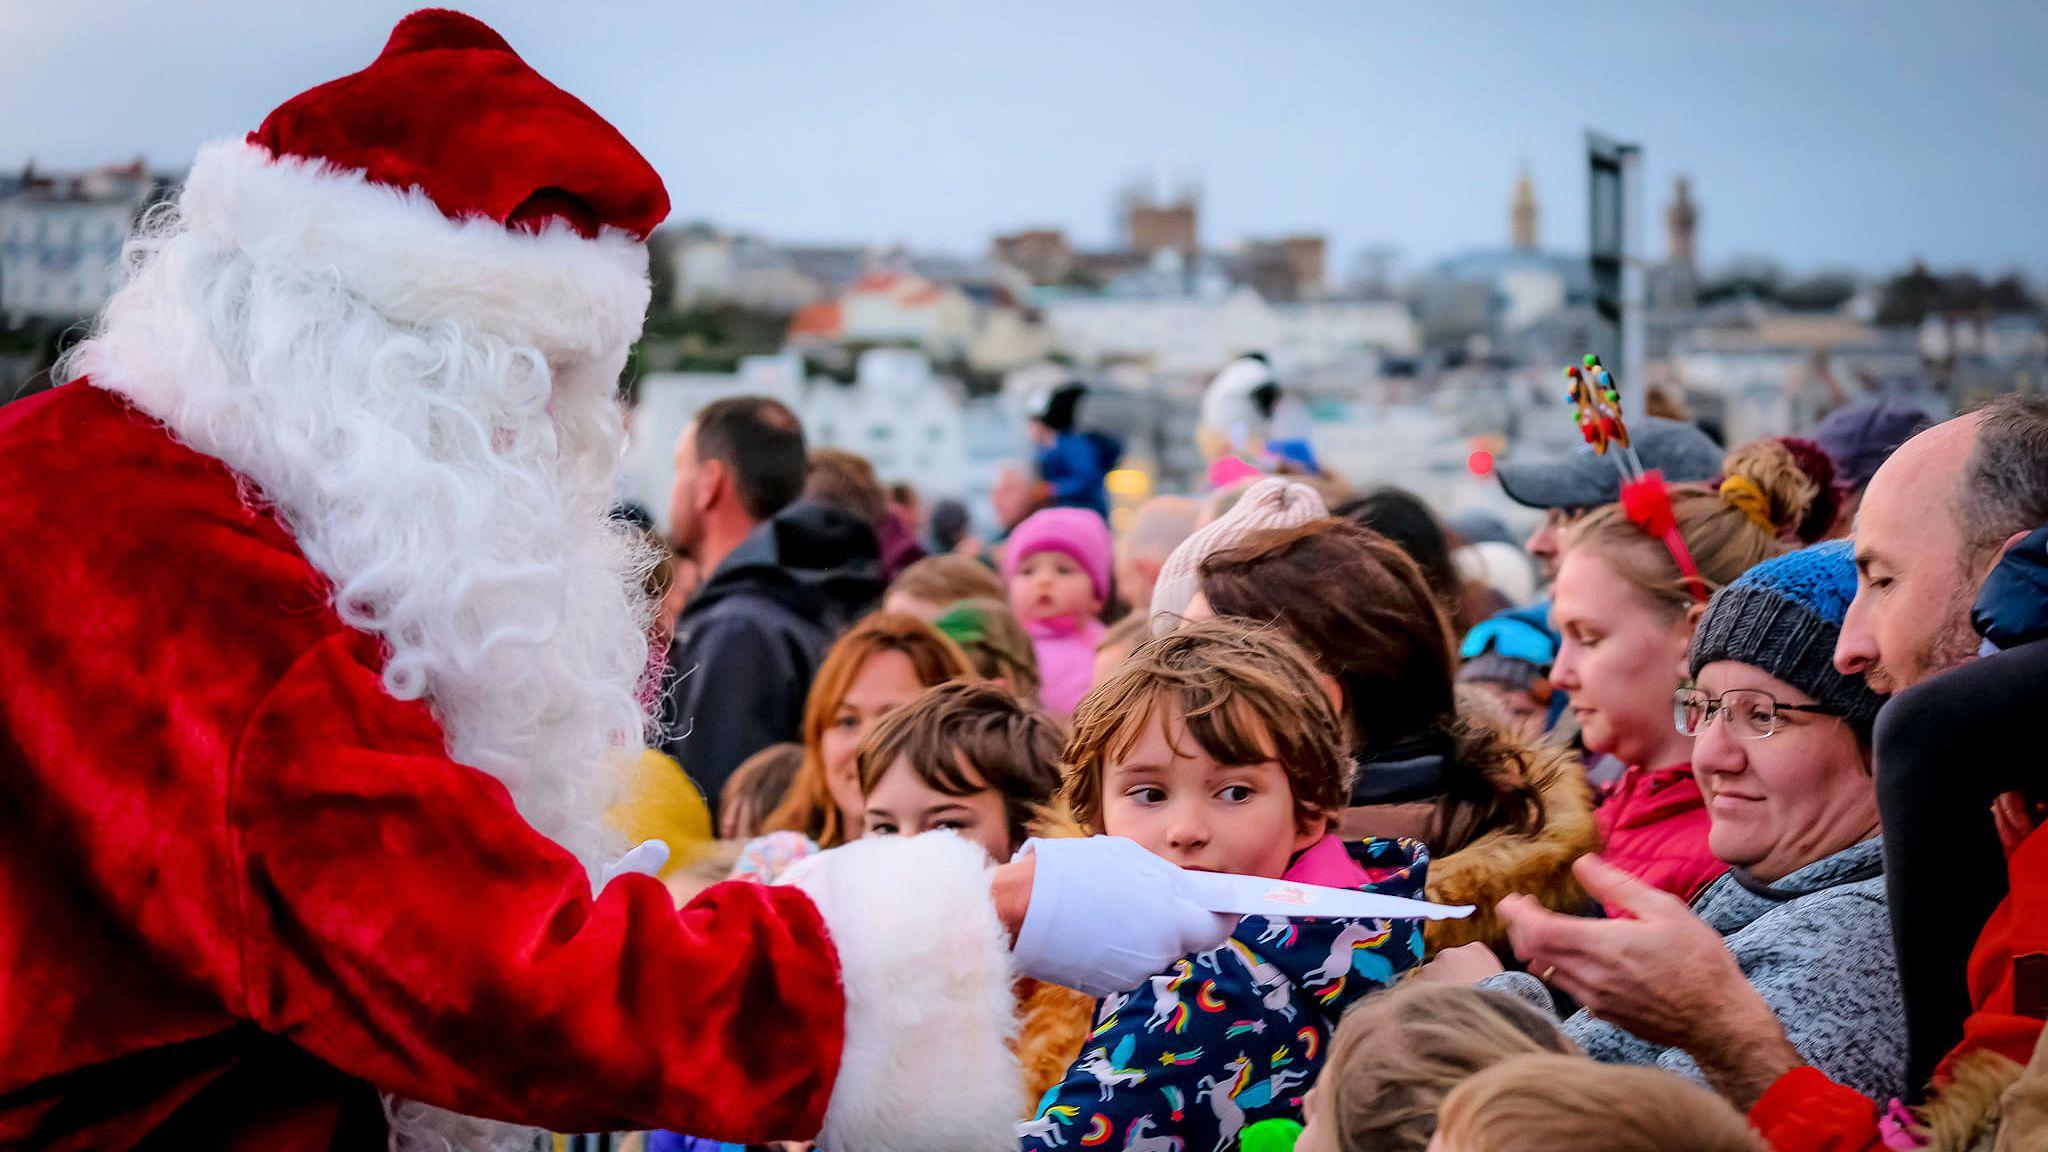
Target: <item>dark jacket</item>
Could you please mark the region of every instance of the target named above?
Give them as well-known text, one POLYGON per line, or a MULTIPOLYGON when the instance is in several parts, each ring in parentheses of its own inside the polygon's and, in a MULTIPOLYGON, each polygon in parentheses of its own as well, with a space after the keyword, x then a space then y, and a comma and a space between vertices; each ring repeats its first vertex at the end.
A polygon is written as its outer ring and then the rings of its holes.
POLYGON ((1117 466, 1124 447, 1116 438, 1100 432, 1068 432, 1059 434, 1053 444, 1040 450, 1036 459, 1039 474, 1050 490, 1051 506, 1087 508, 1106 518, 1109 512, 1105 481, 1106 474, 1117 466))
POLYGON ((1972 622, 1977 631, 1999 649, 2011 648, 2048 636, 2048 526, 2034 531, 2012 547, 1988 574, 1973 605, 1972 622))
POLYGON ((715 810, 725 781, 745 758, 775 743, 797 740, 808 689, 829 645, 882 594, 877 542, 871 529, 853 515, 804 500, 756 528, 713 572, 681 613, 672 642, 662 714, 665 749, 698 785, 715 810))

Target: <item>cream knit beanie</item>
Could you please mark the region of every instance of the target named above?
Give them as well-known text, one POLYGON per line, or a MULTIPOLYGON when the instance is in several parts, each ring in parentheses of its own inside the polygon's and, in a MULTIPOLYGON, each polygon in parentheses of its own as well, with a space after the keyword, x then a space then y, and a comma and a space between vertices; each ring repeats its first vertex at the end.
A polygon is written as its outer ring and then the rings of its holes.
POLYGON ((1226 514, 1191 535, 1173 551, 1160 571, 1149 611, 1153 635, 1161 635, 1175 627, 1198 590, 1198 566, 1209 554, 1231 547, 1260 530, 1293 527, 1328 515, 1324 500, 1312 487, 1274 476, 1254 483, 1226 514))

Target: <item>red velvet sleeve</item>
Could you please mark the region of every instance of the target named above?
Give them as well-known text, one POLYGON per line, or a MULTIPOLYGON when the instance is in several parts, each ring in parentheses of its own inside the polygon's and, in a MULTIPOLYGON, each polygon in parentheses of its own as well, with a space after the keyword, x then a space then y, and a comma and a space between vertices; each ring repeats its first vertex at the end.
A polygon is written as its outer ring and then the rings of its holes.
POLYGON ((563 1130, 665 1126, 734 1142, 812 1138, 819 1130, 841 1059, 845 1008, 834 951, 816 907, 797 890, 721 884, 678 913, 665 887, 649 877, 621 876, 593 900, 585 872, 570 855, 528 827, 497 780, 445 758, 440 730, 425 707, 390 699, 351 634, 337 635, 309 650, 266 698, 243 735, 229 792, 229 830, 238 890, 242 984, 248 1015, 261 1026, 385 1090, 450 1109, 563 1130))
POLYGON ((1855 1091, 1834 1082, 1810 1066, 1800 1066, 1780 1077, 1751 1108, 1747 1119, 1776 1152, 1882 1152, 1883 1146, 1877 1124, 1877 1108, 1871 1101, 1855 1091))

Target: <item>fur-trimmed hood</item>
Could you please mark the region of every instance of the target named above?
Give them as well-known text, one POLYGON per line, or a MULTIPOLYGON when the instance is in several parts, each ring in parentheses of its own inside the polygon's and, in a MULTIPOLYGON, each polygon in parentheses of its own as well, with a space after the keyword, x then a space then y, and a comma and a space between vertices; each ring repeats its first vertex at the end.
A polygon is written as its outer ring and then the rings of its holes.
POLYGON ((1443 903, 1476 905, 1476 912, 1468 919, 1430 921, 1424 928, 1428 953, 1482 940, 1499 952, 1507 951, 1506 931, 1494 910, 1499 898, 1512 894, 1530 895, 1557 911, 1581 911, 1589 900, 1572 875, 1570 866, 1578 857, 1599 847, 1591 794, 1578 757, 1570 750, 1530 744, 1507 736, 1521 754, 1541 798, 1543 822, 1537 833, 1523 834, 1499 830, 1483 834, 1462 849, 1432 859, 1426 887, 1427 899, 1443 903))

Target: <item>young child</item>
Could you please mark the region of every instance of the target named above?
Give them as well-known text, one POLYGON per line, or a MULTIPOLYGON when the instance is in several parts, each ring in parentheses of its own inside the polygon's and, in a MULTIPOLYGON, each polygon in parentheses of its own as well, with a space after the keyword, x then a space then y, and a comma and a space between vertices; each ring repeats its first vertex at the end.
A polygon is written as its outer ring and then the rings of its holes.
POLYGON ((1109 597, 1113 544, 1107 524, 1093 512, 1076 508, 1053 508, 1037 512, 1018 525, 1007 542, 1002 567, 1010 604, 1033 641, 1040 679, 1040 702, 1061 718, 1071 714, 1092 683, 1095 646, 1105 629, 1099 617, 1109 597))
POLYGON ((1059 788, 1060 731, 1050 719, 1000 688, 985 682, 955 681, 932 687, 883 719, 862 741, 855 756, 864 801, 864 835, 916 835, 936 829, 948 829, 983 846, 993 861, 1008 861, 1059 788))
MULTIPOLYGON (((1180 867, 1420 896, 1427 857, 1415 841, 1371 840, 1349 846, 1330 833, 1331 817, 1346 803, 1348 780, 1337 719, 1305 655, 1277 634, 1222 618, 1188 624, 1142 646, 1082 703, 1067 744, 1062 797, 1086 831, 1126 837, 1180 867)), ((1250 917, 1222 948, 1184 958, 1146 983, 1102 1001, 1082 1055, 1020 1131, 1025 1151, 1079 1147, 1226 1149, 1248 1122, 1298 1116, 1338 1018, 1349 1004, 1415 964, 1423 950, 1420 922, 1250 917)))
POLYGON ((1424 1152, 1435 1130, 1437 1113, 1445 1097, 1473 1074, 1521 1055, 1578 1053, 1549 1015, 1507 992, 1412 979, 1367 998, 1344 1016, 1331 1041, 1324 1069, 1305 1101, 1304 1127, 1295 1152, 1424 1152))
POLYGON ((934 627, 957 644, 982 678, 1003 688, 1022 701, 1036 705, 1041 697, 1037 662, 1032 642, 1014 612, 1001 599, 973 598, 950 603, 932 622, 934 627))
POLYGON ((1515 1058, 1476 1075, 1450 1094, 1441 1109, 1430 1152, 1518 1152, 1525 1149, 1570 1149, 1574 1152, 1768 1152, 1766 1143, 1728 1102, 1707 1089, 1660 1069, 1604 1065, 1579 1056, 1532 1055, 1515 1058))
MULTIPOLYGON (((1007 861, 1031 832, 1048 833, 1047 807, 1058 787, 1061 733, 1047 715, 991 683, 957 681, 935 686, 890 715, 868 734, 856 753, 861 790, 865 800, 865 835, 912 835, 943 828, 980 844, 995 861, 1007 861)), ((1091 1000, 1069 989, 1028 980, 1018 982, 1018 1052, 1027 1100, 1035 1100, 1060 1078, 1077 1053, 1090 1025, 1091 1000)))

